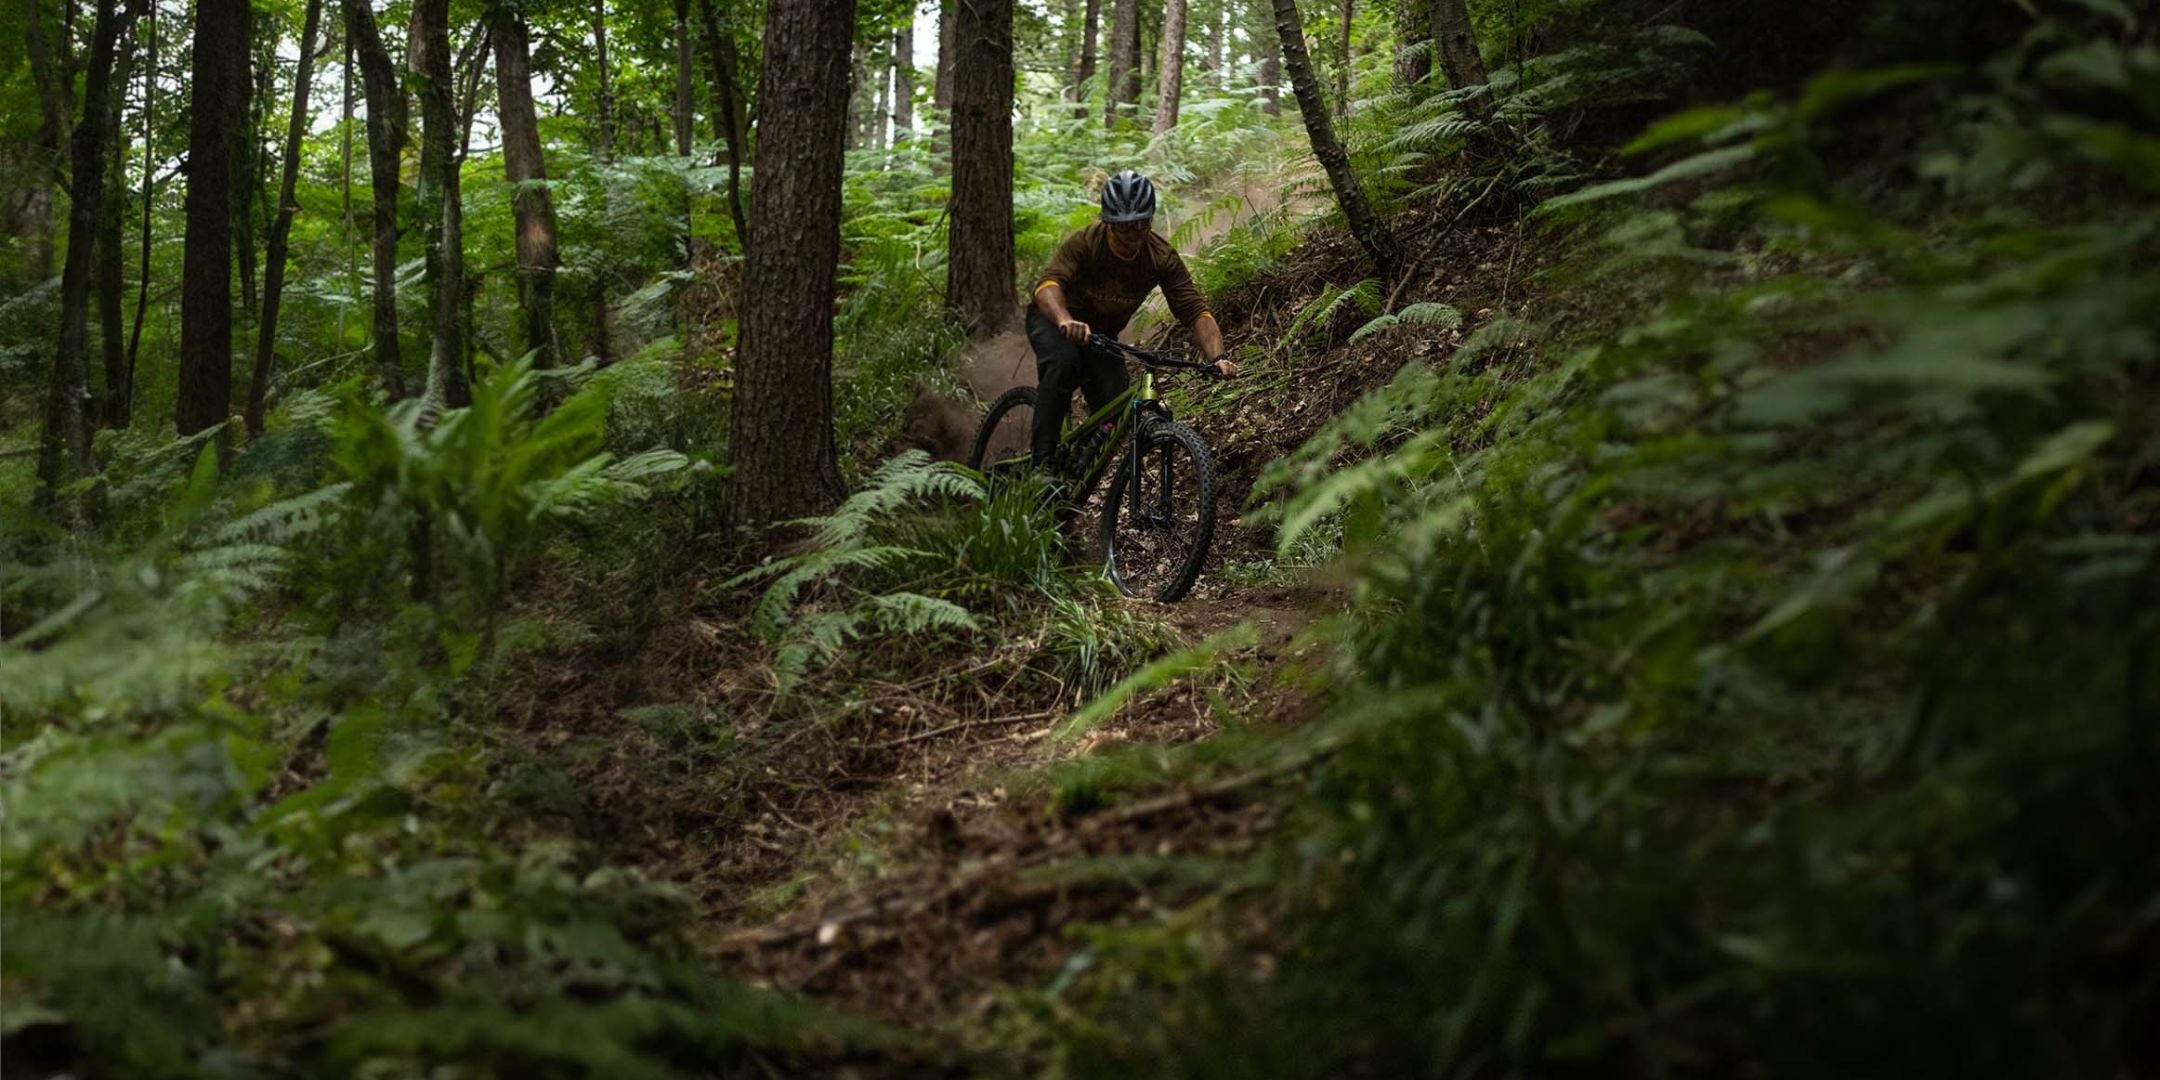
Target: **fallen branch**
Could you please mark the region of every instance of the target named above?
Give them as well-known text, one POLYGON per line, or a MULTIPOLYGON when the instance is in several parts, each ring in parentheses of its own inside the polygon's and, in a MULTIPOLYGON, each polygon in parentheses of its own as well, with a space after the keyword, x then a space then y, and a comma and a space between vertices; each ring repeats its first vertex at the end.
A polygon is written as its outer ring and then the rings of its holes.
POLYGON ((1052 710, 958 722, 869 745, 867 749, 878 750, 889 749, 955 732, 988 726, 1003 726, 1035 720, 1047 719, 1058 714, 1052 710))

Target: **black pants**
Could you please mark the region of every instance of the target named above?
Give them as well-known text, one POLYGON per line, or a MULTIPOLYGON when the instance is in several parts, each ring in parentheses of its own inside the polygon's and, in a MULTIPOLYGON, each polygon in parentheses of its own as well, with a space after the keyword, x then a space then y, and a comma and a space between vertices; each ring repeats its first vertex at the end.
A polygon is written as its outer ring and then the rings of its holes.
POLYGON ((1090 415, 1108 405, 1130 385, 1122 359, 1078 346, 1066 339, 1046 316, 1030 306, 1026 319, 1026 330, 1038 364, 1038 389, 1032 429, 1031 458, 1038 465, 1053 454, 1059 442, 1075 389, 1083 390, 1090 415))

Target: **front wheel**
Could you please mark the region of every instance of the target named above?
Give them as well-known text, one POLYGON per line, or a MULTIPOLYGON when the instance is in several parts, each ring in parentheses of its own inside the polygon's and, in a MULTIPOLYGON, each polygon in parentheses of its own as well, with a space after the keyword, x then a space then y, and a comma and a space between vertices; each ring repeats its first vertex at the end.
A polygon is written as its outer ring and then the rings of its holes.
POLYGON ((1172 603, 1188 595, 1207 556, 1215 525, 1215 478, 1211 457, 1201 437, 1184 425, 1170 422, 1147 424, 1138 436, 1137 450, 1117 460, 1104 502, 1100 527, 1100 544, 1107 573, 1124 594, 1172 603))
POLYGON ((1032 427, 1037 398, 1036 387, 1018 386, 1010 389, 995 399, 986 412, 974 440, 968 464, 973 469, 990 477, 1009 476, 1025 471, 1029 464, 1032 427))

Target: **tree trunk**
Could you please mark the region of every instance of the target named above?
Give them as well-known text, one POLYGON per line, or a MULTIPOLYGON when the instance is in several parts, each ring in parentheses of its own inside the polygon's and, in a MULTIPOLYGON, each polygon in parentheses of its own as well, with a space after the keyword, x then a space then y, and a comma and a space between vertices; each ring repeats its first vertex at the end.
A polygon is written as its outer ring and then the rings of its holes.
POLYGON ((871 80, 871 92, 868 96, 869 109, 866 114, 868 143, 872 149, 883 150, 887 145, 887 122, 890 106, 890 65, 872 51, 866 54, 869 61, 867 72, 871 80))
POLYGON ((128 411, 122 421, 131 420, 137 363, 147 309, 151 279, 151 255, 153 234, 156 88, 158 80, 157 5, 153 0, 143 24, 146 57, 144 67, 144 104, 142 113, 143 175, 140 192, 141 214, 140 220, 138 290, 134 319, 130 333, 121 399, 128 411))
POLYGON ((739 246, 747 245, 748 232, 741 194, 740 176, 745 140, 745 120, 738 92, 737 74, 738 66, 734 38, 730 35, 723 35, 712 0, 700 0, 700 12, 712 67, 716 97, 714 123, 722 142, 728 171, 728 203, 739 246))
POLYGON ((598 114, 600 155, 603 163, 610 163, 613 155, 615 134, 614 97, 608 53, 606 0, 594 0, 591 22, 593 30, 598 79, 598 114))
POLYGON ((518 285, 524 322, 524 349, 535 354, 535 367, 549 368, 562 361, 553 321, 553 285, 559 262, 556 216, 552 202, 531 87, 529 35, 521 12, 502 2, 490 12, 496 59, 498 102, 506 177, 512 186, 518 285))
POLYGON ((238 184, 234 190, 233 230, 242 311, 250 317, 258 316, 258 289, 257 216, 262 207, 266 156, 261 135, 266 126, 278 50, 278 35, 274 26, 266 41, 251 41, 251 75, 253 83, 247 120, 242 137, 238 184))
POLYGON ((464 267, 462 255, 462 169, 468 159, 473 122, 476 117, 481 87, 492 47, 492 33, 484 18, 473 28, 457 58, 455 71, 460 88, 457 109, 458 144, 450 169, 454 179, 453 196, 460 201, 457 220, 457 243, 459 250, 460 275, 457 292, 459 337, 462 344, 458 376, 469 395, 476 368, 478 336, 474 313, 477 296, 483 284, 483 276, 464 267))
POLYGON ((423 121, 417 202, 426 220, 424 266, 430 297, 430 350, 426 392, 430 408, 459 408, 470 403, 470 389, 465 378, 461 307, 463 283, 461 209, 456 149, 460 139, 448 29, 448 0, 415 0, 407 60, 420 98, 423 121))
POLYGON ((1398 89, 1407 90, 1421 85, 1430 75, 1433 65, 1432 33, 1433 29, 1433 0, 1399 0, 1397 26, 1399 43, 1395 58, 1394 77, 1398 89))
POLYGON ((1139 0, 1113 0, 1111 46, 1107 79, 1105 118, 1106 127, 1115 128, 1123 120, 1130 119, 1137 104, 1139 92, 1139 0))
MULTIPOLYGON (((606 0, 594 0, 592 23, 598 71, 599 157, 603 167, 597 201, 604 216, 608 199, 607 167, 612 165, 615 137, 614 96, 607 44, 606 0)), ((610 328, 611 304, 608 293, 607 266, 597 263, 592 272, 588 297, 592 313, 591 345, 594 357, 602 367, 614 361, 610 328)))
MULTIPOLYGON (((42 126, 41 141, 48 141, 53 158, 41 164, 55 174, 63 167, 58 155, 71 145, 73 108, 73 89, 68 52, 73 46, 72 33, 65 30, 57 43, 47 42, 42 26, 42 0, 25 0, 24 30, 27 59, 39 99, 42 126)), ((72 12, 70 0, 63 0, 63 7, 72 12)))
POLYGON ((1159 94, 1153 130, 1158 134, 1168 131, 1177 125, 1182 84, 1187 7, 1186 0, 1164 0, 1164 19, 1158 66, 1159 76, 1159 94))
POLYGON ((54 233, 56 194, 70 148, 73 107, 73 82, 67 73, 71 35, 63 35, 59 43, 60 55, 54 55, 41 27, 41 0, 26 0, 24 29, 27 58, 38 91, 41 113, 38 141, 37 177, 22 215, 29 242, 25 258, 26 280, 40 284, 51 279, 57 238, 54 233))
POLYGON ((358 306, 361 294, 361 281, 357 262, 353 255, 353 237, 356 231, 352 188, 353 144, 353 128, 356 109, 353 83, 354 51, 350 34, 342 34, 341 41, 343 56, 340 83, 341 110, 340 115, 341 200, 341 256, 348 272, 348 303, 340 308, 338 319, 338 341, 341 349, 347 340, 347 310, 358 306))
POLYGON ((688 0, 674 0, 674 19, 676 74, 674 109, 674 127, 675 151, 678 156, 688 158, 691 153, 695 109, 694 102, 693 53, 688 21, 688 0))
MULTIPOLYGON (((1261 32, 1255 35, 1261 51, 1258 76, 1262 92, 1261 111, 1266 115, 1275 116, 1280 114, 1280 89, 1282 78, 1281 62, 1282 56, 1279 36, 1274 32, 1261 32)), ((1273 6, 1263 6, 1263 31, 1273 22, 1273 6)), ((1265 5, 1272 5, 1275 0, 1260 0, 1265 5)))
POLYGON ((1085 14, 1076 64, 1073 71, 1069 96, 1074 103, 1074 118, 1085 119, 1088 114, 1088 83, 1095 76, 1097 64, 1097 47, 1101 0, 1085 0, 1085 14))
POLYGON ((1340 11, 1341 22, 1336 61, 1337 75, 1335 99, 1335 111, 1337 116, 1348 116, 1350 111, 1350 88, 1352 73, 1351 40, 1356 0, 1342 0, 1340 11))
POLYGON ((62 273, 60 330, 46 406, 39 458, 37 499, 46 509, 58 508, 61 488, 96 470, 90 451, 90 419, 88 415, 88 333, 93 265, 105 195, 111 85, 121 27, 134 11, 117 12, 115 0, 98 0, 84 89, 82 118, 71 131, 70 206, 67 249, 62 273))
POLYGON ((401 349, 396 294, 399 237, 398 200, 401 160, 407 132, 407 107, 401 84, 380 37, 369 0, 344 0, 348 33, 360 65, 367 116, 366 125, 372 205, 373 343, 378 378, 393 401, 407 395, 401 349))
POLYGON ((1140 7, 1139 32, 1136 54, 1138 62, 1135 71, 1134 120, 1145 122, 1146 126, 1152 127, 1153 89, 1156 85, 1153 68, 1160 28, 1159 11, 1150 10, 1151 5, 1142 3, 1140 7), (1150 109, 1148 114, 1139 113, 1139 108, 1144 105, 1150 109))
POLYGON ((1204 86, 1211 90, 1220 89, 1224 59, 1224 31, 1220 9, 1224 6, 1217 0, 1216 9, 1208 14, 1204 34, 1204 86))
POLYGON ((130 152, 122 116, 131 66, 132 45, 121 46, 105 117, 108 154, 113 164, 107 171, 105 205, 99 221, 95 270, 103 372, 102 423, 118 429, 128 424, 129 408, 126 387, 123 305, 123 227, 127 193, 124 164, 130 152))
POLYGON ((870 144, 870 116, 875 110, 875 97, 870 78, 870 66, 867 47, 862 42, 854 42, 852 49, 852 65, 850 75, 851 89, 848 112, 848 149, 862 149, 870 144))
POLYGON ((179 377, 175 413, 176 428, 181 435, 194 435, 229 418, 232 377, 233 300, 232 288, 234 188, 241 150, 238 144, 249 110, 251 3, 247 0, 197 0, 189 131, 179 377))
POLYGON ((1458 89, 1486 83, 1487 77, 1472 24, 1467 11, 1465 0, 1432 0, 1433 40, 1439 60, 1450 89, 1458 89))
POLYGON ((954 0, 941 0, 939 19, 939 49, 933 91, 933 106, 939 117, 941 126, 949 118, 952 101, 952 65, 955 23, 954 0))
POLYGON ((1294 0, 1273 0, 1278 37, 1292 86, 1314 152, 1324 169, 1353 235, 1385 278, 1395 278, 1399 259, 1391 232, 1375 215, 1335 133, 1306 49, 1301 18, 1294 0))
POLYGON ((310 117, 308 109, 322 0, 307 0, 293 95, 293 105, 284 148, 277 214, 271 226, 265 260, 262 304, 245 423, 251 437, 263 432, 267 401, 267 388, 273 364, 278 320, 292 223, 297 210, 296 193, 302 143, 310 117))
POLYGON ((948 240, 947 303, 973 336, 985 336, 1004 329, 1016 311, 1013 218, 1013 126, 1014 62, 1012 48, 1013 0, 958 0, 958 43, 953 124, 953 173, 948 240))
POLYGON ((915 120, 913 100, 914 86, 913 34, 914 28, 912 9, 903 15, 902 22, 895 30, 893 41, 893 79, 892 102, 893 139, 896 145, 901 139, 912 137, 915 120))
POLYGON ((731 425, 731 514, 737 523, 755 526, 812 515, 830 508, 843 493, 832 432, 832 308, 838 265, 851 40, 855 21, 855 0, 768 0, 760 88, 759 175, 753 189, 752 235, 743 282, 736 386, 731 425))

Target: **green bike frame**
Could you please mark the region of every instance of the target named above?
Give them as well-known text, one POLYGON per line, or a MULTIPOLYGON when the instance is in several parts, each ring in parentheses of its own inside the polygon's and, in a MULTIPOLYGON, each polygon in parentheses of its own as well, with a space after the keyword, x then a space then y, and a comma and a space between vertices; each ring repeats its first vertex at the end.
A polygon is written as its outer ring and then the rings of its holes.
POLYGON ((1092 488, 1106 472, 1117 452, 1126 442, 1141 404, 1158 400, 1152 372, 1142 370, 1138 380, 1102 408, 1060 438, 1060 447, 1066 446, 1115 417, 1115 421, 1109 436, 1099 449, 1096 457, 1081 473, 1080 480, 1083 490, 1092 488))

